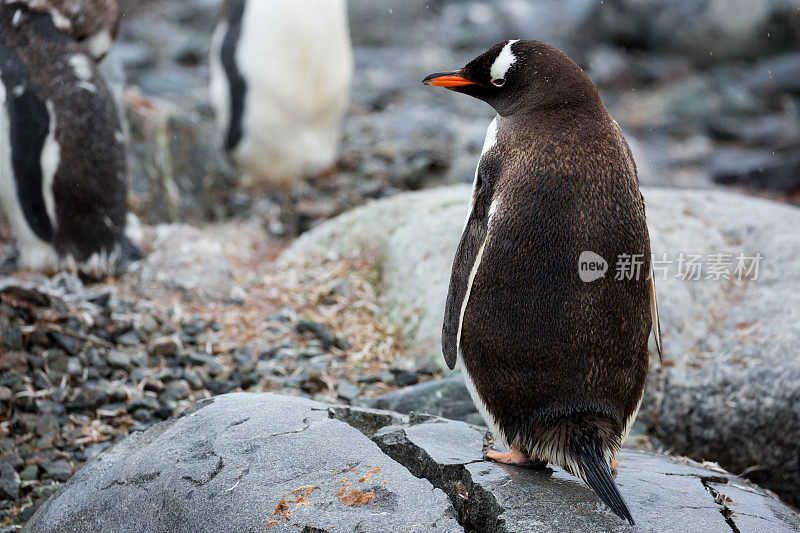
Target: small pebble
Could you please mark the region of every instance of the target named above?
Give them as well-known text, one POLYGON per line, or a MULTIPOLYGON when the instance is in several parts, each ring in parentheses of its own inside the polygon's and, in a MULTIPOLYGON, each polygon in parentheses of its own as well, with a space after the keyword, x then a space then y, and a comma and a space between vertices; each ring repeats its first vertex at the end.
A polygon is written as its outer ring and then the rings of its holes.
POLYGON ((166 337, 160 337, 153 340, 148 347, 148 351, 151 356, 173 357, 177 355, 181 347, 179 340, 173 336, 168 336, 166 337))
POLYGON ((355 385, 345 381, 338 383, 337 390, 337 396, 343 400, 349 402, 353 401, 360 396, 362 391, 355 385))
POLYGON ((419 378, 417 374, 413 372, 403 371, 396 373, 395 380, 397 385, 401 387, 405 387, 419 383, 419 378))

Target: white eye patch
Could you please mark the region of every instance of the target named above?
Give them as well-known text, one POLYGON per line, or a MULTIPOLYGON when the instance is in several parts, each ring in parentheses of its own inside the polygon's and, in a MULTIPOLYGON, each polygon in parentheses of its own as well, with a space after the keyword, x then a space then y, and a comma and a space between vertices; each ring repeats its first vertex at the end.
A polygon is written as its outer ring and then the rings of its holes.
POLYGON ((491 80, 494 85, 499 87, 504 85, 507 72, 516 61, 517 57, 513 53, 511 48, 514 43, 518 42, 518 40, 510 40, 503 48, 495 60, 490 69, 491 80))

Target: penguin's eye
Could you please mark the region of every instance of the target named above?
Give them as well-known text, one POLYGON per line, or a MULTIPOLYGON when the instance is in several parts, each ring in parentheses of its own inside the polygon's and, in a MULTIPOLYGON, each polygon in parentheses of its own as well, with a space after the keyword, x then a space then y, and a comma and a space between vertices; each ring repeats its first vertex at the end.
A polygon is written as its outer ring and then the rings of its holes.
POLYGON ((490 81, 494 86, 498 87, 502 87, 505 84, 506 80, 504 79, 494 79, 490 81))

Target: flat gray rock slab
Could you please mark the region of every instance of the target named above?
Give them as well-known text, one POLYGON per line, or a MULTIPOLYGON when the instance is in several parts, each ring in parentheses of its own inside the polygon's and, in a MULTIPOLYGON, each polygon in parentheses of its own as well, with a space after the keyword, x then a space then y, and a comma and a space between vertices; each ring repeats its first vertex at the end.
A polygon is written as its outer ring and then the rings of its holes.
POLYGON ((670 457, 632 449, 623 449, 619 455, 621 465, 617 481, 636 521, 634 528, 611 513, 585 484, 559 468, 528 470, 484 461, 485 431, 462 422, 434 419, 421 424, 386 427, 373 437, 383 450, 419 476, 428 479, 449 494, 466 529, 485 532, 610 531, 686 532, 787 532, 800 530, 800 517, 770 493, 732 475, 681 462, 670 457))
POLYGON ((462 531, 447 496, 425 479, 419 479, 384 453, 357 429, 329 415, 328 406, 308 400, 275 395, 237 393, 200 402, 185 415, 129 437, 85 466, 36 513, 25 529, 30 532, 74 532, 97 531, 132 532, 218 532, 222 531, 263 532, 279 531, 334 532, 462 531))

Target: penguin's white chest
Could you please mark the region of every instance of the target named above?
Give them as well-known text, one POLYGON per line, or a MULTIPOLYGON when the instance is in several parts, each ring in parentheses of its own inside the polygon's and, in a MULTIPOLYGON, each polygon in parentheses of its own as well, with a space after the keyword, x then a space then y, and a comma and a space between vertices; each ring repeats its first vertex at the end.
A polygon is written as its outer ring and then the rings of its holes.
MULTIPOLYGON (((335 161, 341 120, 348 102, 352 70, 352 54, 344 0, 249 0, 246 5, 235 57, 237 66, 246 84, 241 140, 234 151, 234 156, 246 172, 267 177, 272 181, 292 181, 323 170, 335 161)), ((221 116, 230 121, 229 111, 222 110, 221 116)), ((219 102, 216 107, 224 106, 226 102, 219 102)))
MULTIPOLYGON (((495 418, 489 411, 479 393, 472 377, 463 359, 461 344, 462 333, 464 326, 464 318, 469 304, 472 288, 480 267, 487 241, 491 238, 492 220, 497 211, 499 200, 494 199, 490 208, 487 234, 485 240, 481 245, 471 269, 464 298, 462 302, 459 319, 456 343, 458 359, 458 365, 464 377, 465 383, 473 402, 490 430, 496 439, 505 442, 505 437, 495 418)), ((473 186, 473 192, 465 226, 470 219, 475 202, 478 172, 482 159, 497 145, 498 118, 495 118, 488 127, 480 159, 475 174, 475 182, 473 186)))
MULTIPOLYGON (((9 98, 13 98, 15 92, 22 95, 27 88, 20 86, 7 88, 0 80, 0 205, 8 220, 16 239, 20 255, 19 263, 22 268, 37 270, 54 270, 58 264, 58 257, 51 244, 39 238, 29 224, 19 198, 18 187, 13 165, 13 151, 11 143, 11 123, 7 106, 9 98)), ((49 132, 42 155, 42 163, 47 165, 43 170, 42 192, 51 224, 55 227, 55 202, 52 190, 53 177, 58 166, 57 155, 57 143, 49 132)), ((51 120, 50 130, 54 131, 55 127, 51 120)), ((52 106, 48 111, 52 112, 52 106)))

